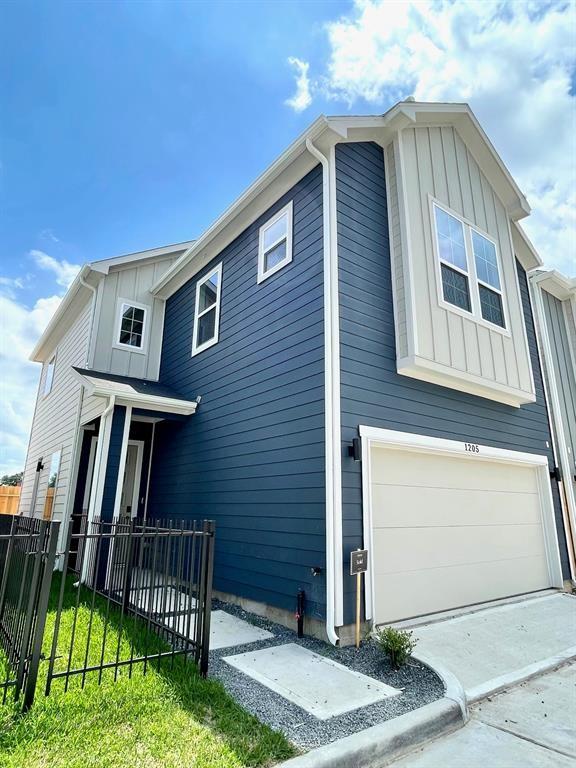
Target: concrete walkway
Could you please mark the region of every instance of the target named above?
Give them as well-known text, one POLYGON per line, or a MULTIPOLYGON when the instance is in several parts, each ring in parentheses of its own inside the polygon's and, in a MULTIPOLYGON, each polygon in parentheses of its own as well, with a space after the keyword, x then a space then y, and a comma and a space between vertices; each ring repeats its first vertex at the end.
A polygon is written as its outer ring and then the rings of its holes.
POLYGON ((414 634, 418 641, 414 656, 438 670, 447 669, 461 682, 469 702, 477 701, 494 692, 515 684, 571 658, 576 658, 576 597, 565 594, 555 594, 485 609, 414 628, 414 634))
POLYGON ((471 711, 471 720, 463 729, 432 742, 422 749, 393 763, 394 768, 488 768, 576 768, 576 665, 573 664, 539 677, 474 706, 471 711))

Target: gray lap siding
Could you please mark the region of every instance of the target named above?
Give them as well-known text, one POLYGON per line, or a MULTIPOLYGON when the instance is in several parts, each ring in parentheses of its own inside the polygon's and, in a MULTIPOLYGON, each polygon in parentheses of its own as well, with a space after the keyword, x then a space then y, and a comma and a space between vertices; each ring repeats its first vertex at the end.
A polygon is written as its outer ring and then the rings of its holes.
MULTIPOLYGON (((522 298, 537 396, 535 403, 515 408, 397 374, 384 164, 382 148, 372 143, 338 144, 336 154, 340 321, 343 510, 345 565, 351 550, 362 545, 362 505, 361 466, 348 456, 347 447, 356 435, 360 424, 547 455, 552 467, 551 441, 543 391, 542 379, 525 272, 518 263, 517 270, 522 298)), ((552 485, 563 570, 568 571, 557 484, 552 485)), ((345 623, 352 621, 354 580, 344 575, 345 623)))
POLYGON ((325 500, 322 176, 318 166, 166 302, 160 381, 189 397, 203 396, 196 414, 183 423, 167 422, 157 424, 152 466, 149 512, 152 516, 216 520, 215 589, 293 611, 298 589, 306 589, 309 615, 325 616, 324 577, 311 577, 311 567, 325 567, 325 500), (294 207, 293 261, 261 284, 257 284, 258 228, 291 199, 294 207), (196 282, 221 261, 223 265, 219 342, 192 358, 191 354, 196 282))

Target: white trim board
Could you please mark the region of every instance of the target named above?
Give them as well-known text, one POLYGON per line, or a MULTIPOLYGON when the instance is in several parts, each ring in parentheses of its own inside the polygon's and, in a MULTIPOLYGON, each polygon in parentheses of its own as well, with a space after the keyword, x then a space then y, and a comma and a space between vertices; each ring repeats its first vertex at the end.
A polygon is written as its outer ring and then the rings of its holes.
POLYGON ((362 442, 362 478, 364 547, 369 550, 369 565, 365 583, 365 614, 367 620, 373 620, 375 613, 373 538, 372 533, 372 505, 371 450, 373 446, 378 446, 413 452, 424 452, 456 456, 473 461, 501 462, 514 465, 533 466, 538 472, 538 489, 542 513, 542 522, 551 586, 561 588, 563 584, 562 573, 549 474, 548 459, 543 455, 515 451, 477 444, 360 425, 359 430, 362 442))

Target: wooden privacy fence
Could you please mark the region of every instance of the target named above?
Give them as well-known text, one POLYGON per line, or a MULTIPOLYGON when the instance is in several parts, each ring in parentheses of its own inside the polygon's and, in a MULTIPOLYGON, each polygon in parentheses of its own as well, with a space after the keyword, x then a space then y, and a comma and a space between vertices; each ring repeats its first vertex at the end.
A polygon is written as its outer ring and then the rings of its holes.
POLYGON ((19 486, 14 486, 0 485, 0 514, 17 514, 20 497, 21 487, 19 486))

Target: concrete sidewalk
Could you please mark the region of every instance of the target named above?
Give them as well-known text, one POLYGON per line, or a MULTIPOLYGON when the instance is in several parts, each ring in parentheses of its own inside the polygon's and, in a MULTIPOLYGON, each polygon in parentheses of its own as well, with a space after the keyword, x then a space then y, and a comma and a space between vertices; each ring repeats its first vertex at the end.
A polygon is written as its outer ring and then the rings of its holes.
POLYGON ((487 768, 576 768, 576 665, 572 664, 499 694, 474 706, 471 711, 471 720, 463 729, 432 742, 420 750, 404 757, 392 764, 396 768, 487 768))
POLYGON ((492 693, 523 681, 576 657, 576 596, 556 594, 501 605, 415 627, 414 634, 418 641, 414 656, 438 671, 446 669, 460 681, 470 704, 492 693))

